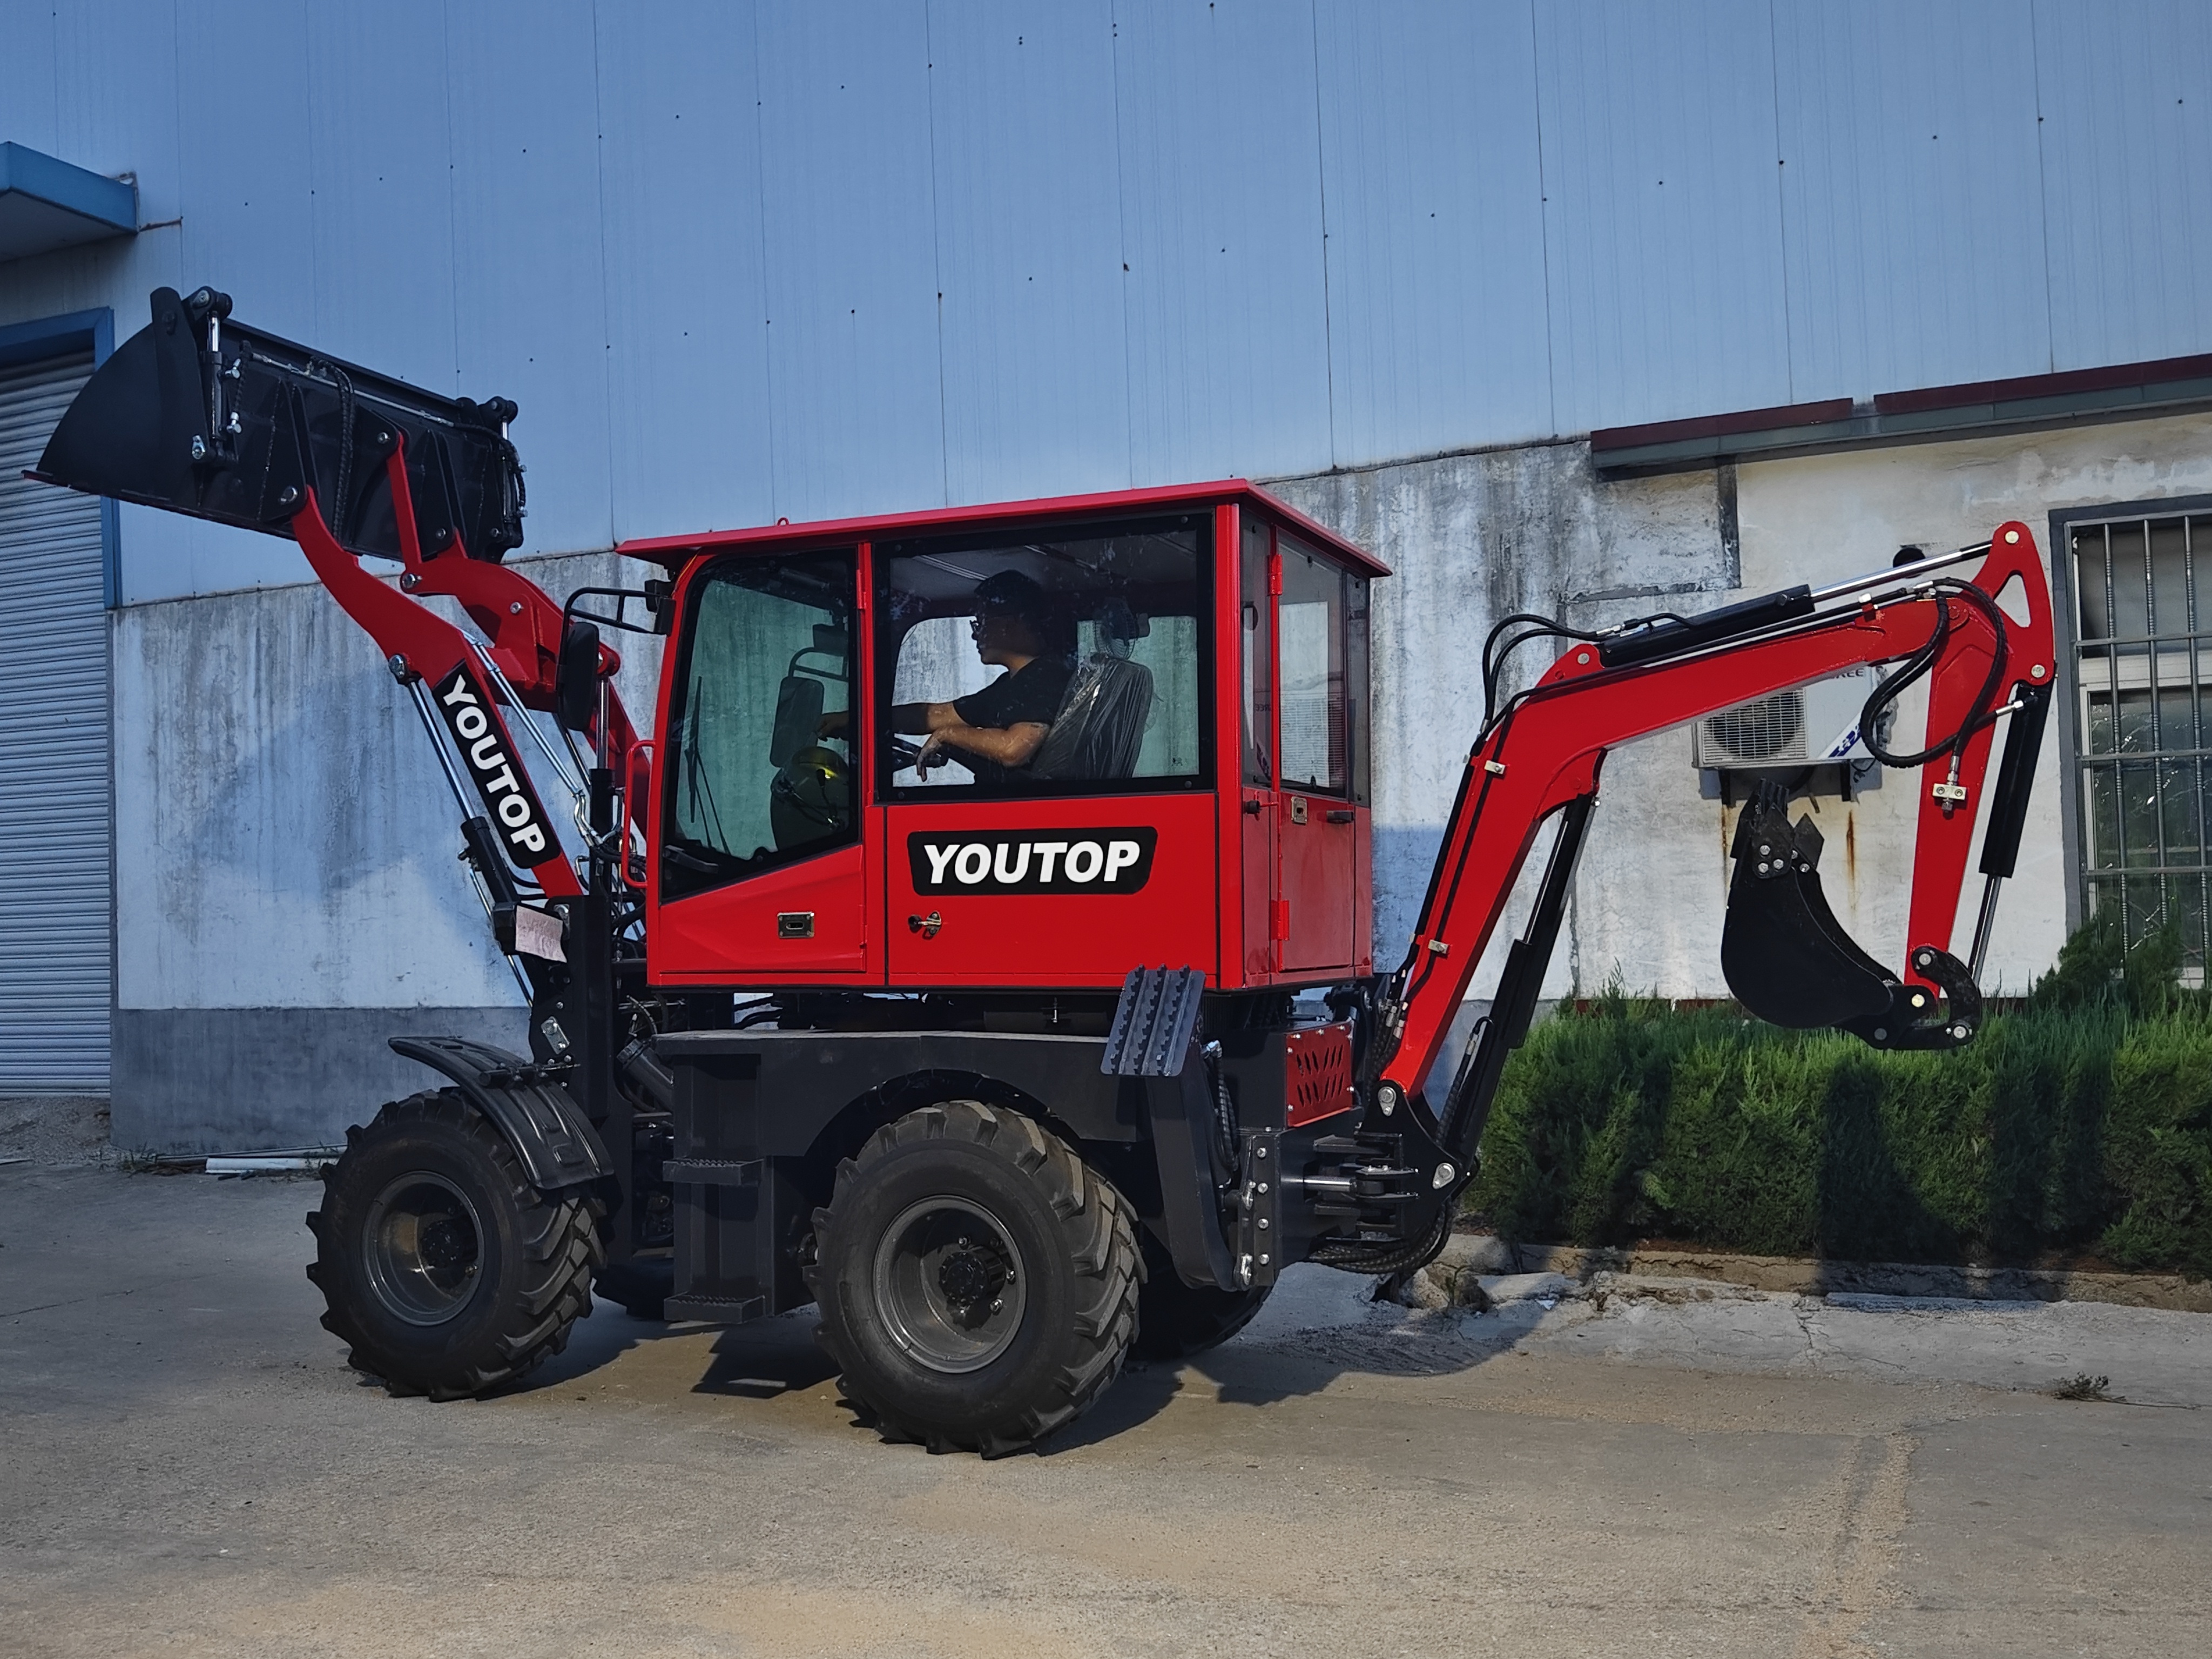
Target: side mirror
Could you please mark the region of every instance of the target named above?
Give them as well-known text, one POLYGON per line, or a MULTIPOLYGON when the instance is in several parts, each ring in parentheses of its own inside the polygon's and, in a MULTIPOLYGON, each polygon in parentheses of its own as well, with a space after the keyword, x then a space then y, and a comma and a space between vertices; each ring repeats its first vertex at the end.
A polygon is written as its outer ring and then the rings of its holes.
POLYGON ((595 623, 572 619, 563 639, 556 674, 555 709, 557 723, 571 732, 584 732, 597 717, 599 705, 599 632, 595 623))
POLYGON ((807 674, 787 674, 781 683, 769 758, 770 764, 781 769, 797 754, 820 743, 819 726, 824 699, 823 682, 807 674))
POLYGON ((647 579, 643 586, 645 608, 653 619, 652 633, 665 637, 672 633, 674 618, 672 580, 647 579))

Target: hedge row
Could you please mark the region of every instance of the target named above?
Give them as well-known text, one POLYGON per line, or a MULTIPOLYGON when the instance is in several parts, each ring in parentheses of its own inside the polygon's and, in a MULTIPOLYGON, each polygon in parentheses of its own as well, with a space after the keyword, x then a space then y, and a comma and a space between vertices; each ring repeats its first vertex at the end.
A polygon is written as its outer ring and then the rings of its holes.
MULTIPOLYGON (((1660 1237, 1759 1254, 1888 1261, 2020 1262, 2084 1252, 2123 1267, 2212 1277, 2212 1008, 2203 998, 2166 992, 2161 975, 2117 973, 2097 961, 2070 981, 2054 975, 2028 1007, 1990 1018, 1976 1042, 1954 1053, 1881 1054, 1843 1034, 1786 1032, 1722 1010, 1677 1011, 1613 994, 1540 1024, 1506 1069, 1468 1206, 1515 1239, 1606 1245, 1660 1237)), ((2069 946, 2077 971, 2099 941, 2069 946)))

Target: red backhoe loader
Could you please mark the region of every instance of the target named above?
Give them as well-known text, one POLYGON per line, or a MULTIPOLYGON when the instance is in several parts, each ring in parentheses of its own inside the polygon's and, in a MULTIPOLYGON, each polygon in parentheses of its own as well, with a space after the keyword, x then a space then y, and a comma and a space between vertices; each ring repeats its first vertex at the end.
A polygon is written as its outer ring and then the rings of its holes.
POLYGON ((1402 1275, 1443 1248, 1506 1058, 1527 1031, 1610 747, 1862 665, 1887 665, 1859 727, 1885 764, 1923 770, 1906 960, 1893 969, 1855 945, 1821 896, 1818 833, 1770 788, 1741 813, 1723 942, 1723 972, 1748 1010, 1788 1027, 1840 1026, 1880 1048, 1958 1047, 1981 1022, 1977 977, 2000 880, 2012 872, 2056 661, 2047 581, 2030 531, 2008 522, 1987 544, 1844 582, 1588 632, 1533 614, 1499 622, 1475 660, 1486 705, 1405 957, 1379 972, 1370 958, 1369 599, 1377 562, 1260 489, 1238 481, 629 543, 661 579, 555 600, 502 561, 523 539, 512 404, 440 398, 233 321, 226 295, 167 290, 65 415, 33 477, 293 538, 412 700, 460 811, 463 856, 530 1000, 527 1056, 462 1040, 393 1039, 442 1085, 384 1108, 327 1172, 313 1276, 355 1364, 397 1390, 453 1399, 504 1387, 560 1347, 594 1291, 666 1319, 736 1323, 814 1303, 850 1401, 887 1437, 996 1455, 1033 1444, 1093 1403, 1130 1353, 1188 1355, 1237 1331, 1292 1262, 1402 1275), (1445 1088, 1424 1088, 1510 893, 1549 828, 1533 911, 1445 1088), (651 738, 641 736, 611 684, 618 629, 667 637, 651 738), (1965 961, 1950 949, 1978 818, 1984 892, 1965 961), (1899 694, 1926 681, 1926 735, 1912 753, 1884 747, 1899 694), (1508 693, 1508 657, 1538 641, 1557 653, 1530 687, 1508 693), (420 601, 457 599, 473 626, 455 626, 420 601), (2001 720, 2005 750, 1984 801, 1986 763, 2001 720))

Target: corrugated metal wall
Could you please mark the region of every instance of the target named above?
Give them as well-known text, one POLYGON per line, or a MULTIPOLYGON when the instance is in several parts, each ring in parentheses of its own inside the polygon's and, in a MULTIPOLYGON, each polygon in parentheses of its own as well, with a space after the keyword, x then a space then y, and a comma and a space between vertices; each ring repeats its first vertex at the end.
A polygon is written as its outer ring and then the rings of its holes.
MULTIPOLYGON (((9 137, 105 172, 136 171, 149 229, 134 240, 0 270, 0 322, 111 303, 127 330, 157 282, 225 285, 252 320, 443 387, 520 400, 537 550, 602 547, 615 537, 1242 472, 1278 476, 1706 412, 2212 349, 2212 15, 2200 0, 828 0, 812 6, 682 0, 647 10, 570 1, 353 8, 0 0, 0 106, 9 137)), ((125 520, 125 594, 145 599, 307 575, 283 545, 135 513, 125 520)))
POLYGON ((100 504, 95 500, 22 479, 92 367, 90 351, 0 370, 0 1095, 105 1094, 108 1084, 111 980, 109 692, 100 504))

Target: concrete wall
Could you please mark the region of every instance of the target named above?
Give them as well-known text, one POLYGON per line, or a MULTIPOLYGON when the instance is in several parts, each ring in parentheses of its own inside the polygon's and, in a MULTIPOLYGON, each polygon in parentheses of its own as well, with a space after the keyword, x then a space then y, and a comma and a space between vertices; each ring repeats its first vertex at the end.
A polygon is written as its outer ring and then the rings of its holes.
MULTIPOLYGON (((318 584, 125 607, 115 617, 118 984, 112 1090, 116 1144, 195 1151, 322 1142, 428 1074, 384 1051, 384 1034, 440 1030, 520 1046, 522 1000, 459 859, 458 814, 410 703, 363 635, 318 584)), ((525 562, 532 577, 559 596, 580 585, 638 581, 647 568, 606 555, 525 562)), ((642 724, 651 721, 659 641, 623 635, 622 690, 642 724)), ((565 794, 538 769, 538 788, 557 824, 566 824, 565 794)))
MULTIPOLYGON (((1899 544, 1944 549, 1984 539, 2000 521, 2019 517, 2045 542, 2049 513, 2063 507, 2180 497, 2212 491, 2212 416, 2191 416, 1973 441, 1894 447, 1613 483, 1596 478, 1583 443, 1515 449, 1275 483, 1273 489, 1390 562, 1398 574, 1376 591, 1376 961, 1394 964, 1404 950, 1481 707, 1479 656, 1482 637, 1499 615, 1529 608, 1594 627, 1656 609, 1704 609, 1802 581, 1818 585, 1886 566, 1899 544)), ((1609 758, 1570 915, 1546 988, 1549 995, 1595 988, 1616 974, 1629 989, 1685 998, 1726 995, 1717 962, 1735 811, 1699 796, 1686 727, 1625 745, 1609 758)), ((1824 884, 1840 920, 1880 958, 1902 960, 1917 783, 1892 773, 1882 787, 1852 802, 1820 801, 1824 884)), ((2062 842, 2060 724, 2051 723, 2018 872, 2001 908, 1984 977, 1991 987, 2019 993, 2056 957, 2077 873, 2062 842)), ((1503 951, 1500 939, 1475 979, 1474 995, 1488 996, 1503 951)), ((1978 884, 1963 907, 1957 949, 1970 938, 1978 884)), ((1925 705, 1906 699, 1902 729, 1917 732, 1925 705)), ((1540 647, 1529 648, 1522 681, 1551 660, 1540 647)))

